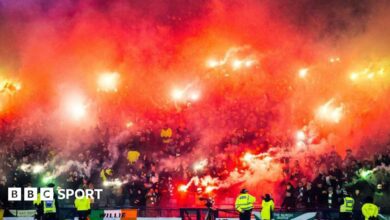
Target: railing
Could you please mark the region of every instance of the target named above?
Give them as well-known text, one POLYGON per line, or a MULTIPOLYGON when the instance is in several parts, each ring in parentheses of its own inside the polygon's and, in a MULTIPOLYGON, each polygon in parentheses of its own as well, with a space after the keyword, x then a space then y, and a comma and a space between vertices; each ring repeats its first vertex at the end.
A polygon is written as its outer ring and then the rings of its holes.
MULTIPOLYGON (((179 213, 179 209, 183 208, 192 209, 190 208, 197 209, 207 208, 203 206, 188 206, 174 205, 156 206, 144 207, 125 205, 116 205, 100 204, 96 203, 91 205, 92 209, 137 209, 141 211, 141 213, 146 213, 145 216, 150 215, 149 213, 170 213, 175 212, 179 213)), ((16 202, 14 203, 10 203, 5 207, 0 206, 0 209, 20 209, 24 210, 29 209, 36 209, 32 202, 16 202)), ((323 210, 337 210, 339 209, 319 208, 314 207, 312 208, 296 208, 292 210, 288 210, 278 207, 274 210, 277 211, 289 212, 287 211, 296 212, 303 212, 323 210)), ((221 205, 223 204, 219 204, 214 207, 221 211, 231 213, 235 213, 234 206, 231 204, 221 205)), ((69 209, 74 208, 73 202, 69 202, 63 203, 62 201, 59 205, 60 208, 69 209)), ((390 214, 390 204, 386 207, 380 207, 380 211, 387 214, 390 214)), ((259 210, 262 208, 256 204, 253 210, 259 210)))
MULTIPOLYGON (((200 215, 200 219, 204 219, 205 214, 207 213, 208 209, 204 207, 197 208, 193 208, 163 207, 143 207, 121 206, 108 206, 104 207, 93 207, 92 209, 116 210, 121 209, 137 209, 138 217, 183 217, 183 214, 188 214, 192 214, 192 216, 200 215), (187 212, 185 213, 184 210, 187 212)), ((300 209, 288 210, 277 208, 274 213, 301 213, 306 212, 329 213, 338 213, 338 209, 317 208, 305 209, 300 209)), ((238 213, 234 209, 230 208, 216 208, 217 217, 222 218, 238 218, 238 213)), ((59 212, 65 219, 76 215, 76 210, 71 204, 66 206, 60 206, 59 212)), ((5 210, 34 210, 35 208, 32 204, 28 205, 25 203, 20 203, 21 207, 16 205, 11 207, 5 208, 5 210)), ((380 213, 390 215, 390 207, 385 207, 380 209, 380 213)), ((255 212, 261 210, 256 206, 253 211, 255 212)), ((195 220, 198 218, 189 218, 189 219, 195 220)), ((7 213, 7 211, 4 212, 7 213)))

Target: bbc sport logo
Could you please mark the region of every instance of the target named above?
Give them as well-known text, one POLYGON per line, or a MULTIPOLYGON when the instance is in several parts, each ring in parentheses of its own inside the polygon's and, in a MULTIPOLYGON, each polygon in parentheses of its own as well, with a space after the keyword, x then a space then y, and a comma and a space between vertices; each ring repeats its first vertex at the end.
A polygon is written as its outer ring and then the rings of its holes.
MULTIPOLYGON (((8 201, 33 201, 38 199, 38 190, 40 194, 40 201, 50 201, 54 200, 54 188, 40 188, 30 187, 23 188, 23 194, 22 192, 22 188, 18 187, 9 187, 8 190, 8 201), (23 200, 21 199, 23 195, 23 200)), ((99 200, 101 196, 103 189, 79 189, 75 190, 71 189, 58 189, 57 191, 59 200, 68 199, 74 197, 80 199, 86 197, 99 200)))

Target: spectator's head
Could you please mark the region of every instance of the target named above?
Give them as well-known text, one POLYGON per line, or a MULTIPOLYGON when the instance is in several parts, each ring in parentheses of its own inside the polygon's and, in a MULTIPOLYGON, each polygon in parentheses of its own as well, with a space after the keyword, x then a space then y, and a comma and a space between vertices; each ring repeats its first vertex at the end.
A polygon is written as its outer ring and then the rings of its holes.
POLYGON ((380 192, 383 190, 383 185, 379 183, 379 185, 378 183, 376 189, 379 193, 380 192))
POLYGON ((360 190, 359 189, 355 189, 355 195, 359 195, 360 194, 360 190))
POLYGON ((308 182, 306 185, 306 189, 309 190, 313 189, 312 188, 312 186, 311 182, 308 182))
POLYGON ((270 202, 271 198, 270 194, 265 194, 264 199, 264 200, 268 202, 269 200, 270 202))
POLYGON ((248 190, 244 188, 244 190, 243 188, 240 192, 241 194, 248 193, 248 190))
POLYGON ((344 197, 349 197, 351 195, 350 192, 346 191, 348 190, 343 189, 342 193, 343 191, 343 194, 344 197))
POLYGON ((374 200, 373 197, 369 196, 365 198, 365 203, 373 203, 374 200))

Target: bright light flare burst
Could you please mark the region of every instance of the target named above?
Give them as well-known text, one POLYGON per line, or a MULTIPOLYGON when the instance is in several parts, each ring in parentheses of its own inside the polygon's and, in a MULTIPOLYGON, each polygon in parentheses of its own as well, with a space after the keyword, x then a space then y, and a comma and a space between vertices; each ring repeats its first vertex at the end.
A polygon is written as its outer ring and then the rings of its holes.
POLYGON ((195 102, 199 100, 201 96, 201 95, 200 91, 196 89, 190 88, 192 86, 188 86, 184 89, 174 88, 171 92, 171 97, 174 102, 195 102))
POLYGON ((65 103, 66 112, 68 116, 72 119, 77 121, 82 119, 83 118, 87 115, 87 105, 85 100, 84 99, 81 95, 74 94, 73 96, 68 97, 68 98, 65 103))
POLYGON ((216 67, 224 65, 224 63, 214 59, 209 59, 206 64, 208 66, 206 67, 212 68, 216 68, 216 67))
POLYGON ((208 193, 210 193, 214 190, 218 189, 218 187, 214 186, 208 186, 205 188, 205 192, 208 193))
POLYGON ((44 176, 42 180, 44 184, 52 182, 55 178, 55 177, 51 175, 48 175, 44 176))
POLYGON ((27 172, 33 173, 35 174, 43 172, 45 168, 45 166, 41 164, 33 164, 35 165, 29 164, 23 164, 19 167, 22 171, 27 172))
POLYGON ((178 188, 178 190, 182 192, 186 192, 188 188, 188 186, 184 185, 180 185, 178 188))
POLYGON ((200 93, 198 91, 194 91, 189 94, 189 99, 193 101, 197 101, 200 97, 200 93))
POLYGON ((248 152, 244 155, 243 159, 244 161, 249 162, 255 158, 255 155, 252 154, 248 152))
POLYGON ((216 178, 211 177, 211 176, 208 175, 201 178, 197 176, 192 177, 190 181, 186 184, 182 184, 178 187, 178 191, 183 192, 187 192, 189 187, 191 186, 195 186, 196 187, 198 192, 202 192, 202 191, 206 193, 210 193, 215 190, 219 189, 219 187, 218 185, 220 181, 216 178))
POLYGON ((358 79, 359 78, 359 74, 357 73, 351 73, 350 78, 353 82, 354 81, 358 79))
POLYGON ((299 77, 302 78, 306 78, 307 74, 308 76, 309 69, 307 68, 301 68, 298 72, 299 77))
POLYGON ((235 47, 231 48, 227 51, 222 59, 217 59, 213 58, 206 61, 206 66, 211 69, 214 69, 222 67, 225 68, 230 68, 231 70, 236 71, 245 68, 251 68, 256 62, 252 55, 248 54, 247 54, 243 56, 238 54, 243 51, 244 51, 249 48, 246 46, 242 46, 244 47, 235 47))
POLYGON ((105 73, 102 73, 98 78, 97 85, 98 83, 98 91, 109 92, 116 92, 118 91, 118 87, 120 75, 116 72, 109 72, 105 73))
POLYGON ((1 79, 0 77, 0 94, 3 93, 7 93, 11 95, 14 95, 17 91, 21 90, 21 83, 13 80, 7 79, 1 79))
POLYGON ((44 170, 44 166, 40 164, 35 164, 32 168, 32 172, 35 173, 40 173, 44 170))
POLYGON ((184 97, 184 91, 176 88, 174 90, 173 88, 171 95, 173 100, 178 101, 182 100, 184 97))
POLYGON ((306 133, 302 130, 298 130, 296 133, 295 137, 296 139, 296 147, 299 149, 303 149, 306 145, 306 141, 307 137, 306 133))
POLYGON ((339 63, 341 61, 340 57, 336 56, 332 56, 334 57, 330 57, 329 60, 330 63, 339 63))
POLYGON ((242 158, 240 159, 243 161, 249 164, 255 164, 259 162, 265 162, 271 160, 273 160, 272 159, 267 152, 263 153, 257 154, 256 155, 249 152, 246 152, 242 158))
POLYGON ((194 171, 201 171, 206 167, 208 163, 207 159, 203 160, 202 160, 196 163, 195 163, 193 167, 194 171))
POLYGON ((372 80, 383 77, 385 74, 385 70, 382 66, 381 68, 366 68, 361 71, 355 71, 351 73, 350 72, 349 79, 354 82, 372 80))
MULTIPOLYGON (((248 68, 252 67, 255 62, 255 60, 249 59, 234 59, 230 61, 231 69, 235 71, 244 68, 248 68)), ((217 60, 211 59, 207 61, 207 67, 212 68, 216 68, 224 66, 228 63, 228 61, 220 60, 219 61, 217 60)))
POLYGON ((134 123, 132 121, 128 121, 129 122, 126 122, 125 126, 127 127, 125 128, 129 128, 133 127, 134 123))
POLYGON ((334 103, 334 99, 331 99, 323 105, 319 107, 316 113, 316 116, 319 120, 332 123, 339 123, 343 115, 344 108, 343 105, 336 106, 334 103))
POLYGON ((306 135, 304 131, 300 130, 298 131, 297 131, 296 135, 296 139, 299 141, 304 141, 306 139, 306 135))

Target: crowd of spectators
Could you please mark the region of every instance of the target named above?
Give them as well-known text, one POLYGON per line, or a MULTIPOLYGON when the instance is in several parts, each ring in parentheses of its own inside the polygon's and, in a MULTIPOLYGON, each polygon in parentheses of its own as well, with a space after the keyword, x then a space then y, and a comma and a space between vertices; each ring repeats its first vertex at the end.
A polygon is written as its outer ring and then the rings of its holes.
MULTIPOLYGON (((233 152, 224 156, 223 160, 217 159, 217 156, 233 146, 248 144, 258 146, 256 150, 263 148, 271 141, 266 134, 267 114, 257 108, 250 108, 250 100, 242 101, 232 100, 217 108, 207 108, 201 111, 188 111, 195 106, 183 106, 178 114, 176 110, 169 113, 149 112, 147 118, 141 115, 133 117, 133 121, 118 125, 113 122, 101 119, 94 128, 77 130, 78 135, 61 135, 50 133, 45 133, 46 129, 51 122, 43 116, 32 119, 18 119, 12 118, 2 120, 0 124, 0 153, 1 161, 0 172, 2 179, 0 186, 1 193, 9 186, 42 186, 49 182, 55 182, 58 187, 68 188, 91 187, 102 187, 110 189, 100 203, 107 206, 114 205, 147 206, 165 205, 179 202, 177 193, 179 184, 185 184, 194 176, 204 176, 208 175, 222 179, 228 176, 230 170, 238 163, 233 152), (224 129, 224 135, 207 147, 209 155, 204 156, 208 162, 207 166, 201 171, 194 171, 192 162, 184 160, 175 165, 162 165, 164 161, 170 161, 179 158, 188 158, 199 144, 201 137, 216 128, 224 129), (108 181, 120 180, 120 186, 107 186, 102 179, 102 172, 106 170, 110 170, 110 174, 105 175, 108 181), (41 172, 34 172, 32 167, 37 164, 44 165, 45 169, 41 172), (136 161, 129 161, 129 152, 136 152, 139 156, 136 161), (23 169, 23 165, 29 165, 29 169, 23 169), (248 117, 243 113, 251 112, 248 117)), ((2 206, 14 205, 7 202, 6 198, 1 198, 2 206)), ((197 188, 189 190, 199 192, 197 188)))
POLYGON ((348 196, 354 198, 355 202, 354 210, 359 211, 367 198, 374 197, 374 203, 383 209, 389 210, 390 198, 390 175, 389 171, 390 159, 390 150, 389 148, 384 152, 378 153, 372 156, 371 159, 356 159, 351 150, 347 150, 344 160, 334 151, 328 154, 321 155, 317 158, 311 158, 311 162, 302 164, 295 160, 292 167, 285 169, 286 177, 285 182, 286 188, 283 202, 281 208, 287 210, 331 209, 338 210, 343 202, 343 197, 348 196), (311 170, 318 170, 318 172, 303 172, 305 166, 310 166, 311 170))
MULTIPOLYGON (((287 148, 292 145, 290 138, 276 137, 269 134, 268 123, 273 116, 271 112, 265 112, 249 102, 233 100, 228 104, 202 111, 187 111, 185 107, 178 113, 156 114, 148 113, 154 117, 142 117, 122 126, 114 126, 106 121, 101 122, 90 131, 80 131, 81 135, 93 138, 67 141, 66 145, 77 146, 72 148, 63 146, 58 147, 54 137, 39 132, 45 126, 45 122, 26 123, 19 120, 2 121, 0 132, 0 183, 1 207, 28 206, 28 203, 11 203, 7 201, 7 186, 43 186, 52 181, 60 188, 105 188, 103 199, 94 202, 95 206, 111 207, 116 206, 152 207, 161 206, 177 206, 183 197, 179 191, 179 185, 188 183, 193 176, 217 178, 222 181, 228 177, 230 172, 236 168, 246 169, 236 154, 249 147, 254 152, 264 152, 275 146, 283 146, 287 148), (222 137, 216 136, 218 141, 208 143, 204 157, 208 164, 201 170, 193 170, 193 160, 176 160, 182 158, 190 158, 205 138, 213 130, 224 130, 222 137), (32 167, 36 164, 44 165, 43 171, 35 172, 32 167), (22 169, 22 164, 29 164, 31 169, 22 169), (181 161, 172 165, 167 164, 167 161, 181 161)), ((344 194, 348 193, 355 198, 357 208, 362 205, 363 199, 369 195, 374 197, 374 202, 381 207, 386 207, 390 202, 389 177, 390 153, 388 149, 368 160, 354 157, 354 152, 348 150, 344 159, 334 151, 323 155, 310 157, 303 161, 297 161, 291 154, 279 161, 283 166, 283 178, 279 184, 286 189, 282 201, 276 201, 285 210, 321 208, 338 208, 344 194)), ((197 187, 189 187, 186 200, 196 205, 197 197, 204 195, 206 189, 197 187), (194 199, 187 199, 194 193, 194 199)))

